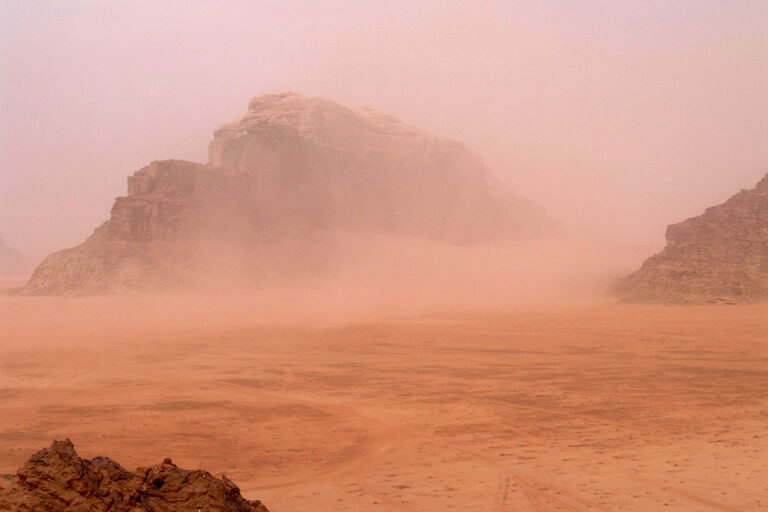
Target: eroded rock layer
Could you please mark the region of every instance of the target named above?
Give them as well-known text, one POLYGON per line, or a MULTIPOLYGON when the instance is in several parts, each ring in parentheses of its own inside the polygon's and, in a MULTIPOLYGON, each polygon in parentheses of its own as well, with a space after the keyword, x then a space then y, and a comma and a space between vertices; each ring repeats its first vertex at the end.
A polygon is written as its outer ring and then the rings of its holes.
POLYGON ((316 269, 329 256, 322 241, 327 233, 390 234, 425 238, 449 243, 472 244, 487 240, 541 234, 558 228, 536 204, 494 185, 480 158, 456 142, 441 140, 369 108, 353 110, 327 100, 288 93, 254 97, 245 116, 216 130, 209 147, 209 165, 174 160, 154 162, 128 178, 128 196, 116 199, 110 218, 82 245, 52 254, 36 270, 24 291, 33 294, 71 294, 156 289, 197 284, 207 276, 226 276, 247 282, 271 275, 316 269))
POLYGON ((667 245, 663 251, 645 261, 640 270, 626 278, 618 286, 618 293, 623 300, 635 302, 659 302, 689 304, 702 303, 744 303, 768 300, 768 174, 753 189, 741 191, 722 205, 708 208, 703 215, 669 226, 666 233, 667 245))
POLYGON ((254 512, 269 512, 260 501, 250 501, 242 497, 237 486, 223 475, 220 479, 203 470, 192 471, 180 469, 167 458, 163 463, 130 472, 108 457, 98 457, 88 460, 79 457, 70 440, 54 442, 51 446, 36 453, 10 479, 10 485, 4 489, 0 486, 0 510, 27 512, 195 512, 201 511, 254 512))

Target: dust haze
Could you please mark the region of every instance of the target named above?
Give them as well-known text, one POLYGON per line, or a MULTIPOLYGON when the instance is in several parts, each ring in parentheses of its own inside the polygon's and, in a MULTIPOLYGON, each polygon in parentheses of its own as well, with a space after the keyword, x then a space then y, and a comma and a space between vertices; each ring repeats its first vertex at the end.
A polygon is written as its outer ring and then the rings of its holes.
MULTIPOLYGON (((69 437, 82 457, 109 456, 130 470, 170 458, 181 467, 227 475, 248 499, 260 499, 270 512, 403 510, 590 511, 759 511, 768 506, 768 304, 747 300, 669 301, 643 305, 617 300, 616 285, 665 247, 665 229, 754 186, 734 208, 716 211, 716 237, 704 232, 712 217, 677 230, 685 259, 659 265, 674 275, 694 275, 682 265, 733 252, 730 245, 710 250, 711 239, 736 240, 750 254, 749 268, 764 278, 766 209, 768 156, 768 5, 763 1, 451 1, 69 2, 0 0, 0 434, 0 508, 13 501, 24 480, 13 476, 35 451, 69 437)), ((730 292, 742 270, 721 265, 730 292)))
POLYGON ((234 118, 253 95, 289 90, 331 99, 350 106, 370 105, 439 136, 460 140, 485 159, 488 168, 522 195, 535 199, 573 231, 606 242, 661 247, 665 225, 694 215, 758 181, 764 172, 768 131, 767 10, 762 1, 590 2, 576 6, 558 2, 425 2, 234 2, 226 6, 205 2, 164 2, 160 5, 119 2, 2 2, 1 18, 3 77, 0 118, 5 134, 2 140, 0 235, 11 246, 40 260, 48 252, 80 242, 108 215, 112 198, 125 193, 125 176, 156 158, 181 158, 203 162, 212 127, 234 118))

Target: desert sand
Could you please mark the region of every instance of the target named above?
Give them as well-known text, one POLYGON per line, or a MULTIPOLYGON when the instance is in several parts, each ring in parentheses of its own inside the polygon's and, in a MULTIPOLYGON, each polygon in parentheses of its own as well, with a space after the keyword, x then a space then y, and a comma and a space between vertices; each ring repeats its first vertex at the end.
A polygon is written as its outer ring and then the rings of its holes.
POLYGON ((351 311, 311 297, 274 296, 228 301, 222 297, 2 298, 0 306, 0 473, 13 473, 31 453, 55 439, 71 438, 83 456, 108 455, 130 469, 170 457, 182 467, 201 467, 234 480, 249 499, 261 499, 273 512, 311 510, 356 511, 390 510, 631 511, 668 510, 758 511, 768 507, 768 306, 521 305, 491 313, 397 310, 351 311))

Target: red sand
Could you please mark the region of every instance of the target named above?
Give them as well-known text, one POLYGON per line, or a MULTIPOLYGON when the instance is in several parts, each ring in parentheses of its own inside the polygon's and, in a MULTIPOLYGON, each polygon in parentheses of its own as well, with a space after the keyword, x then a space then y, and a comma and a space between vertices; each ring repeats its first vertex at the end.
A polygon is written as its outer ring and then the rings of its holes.
POLYGON ((706 307, 557 306, 521 309, 497 314, 406 316, 348 322, 306 311, 300 303, 293 312, 280 315, 258 304, 250 311, 213 301, 205 305, 187 303, 164 309, 158 299, 38 299, 4 298, 0 304, 0 473, 11 473, 33 452, 57 438, 71 437, 82 456, 107 455, 131 468, 171 458, 181 466, 224 472, 241 486, 246 497, 262 499, 272 512, 311 510, 356 511, 520 510, 615 511, 685 510, 758 511, 768 506, 768 306, 706 307))

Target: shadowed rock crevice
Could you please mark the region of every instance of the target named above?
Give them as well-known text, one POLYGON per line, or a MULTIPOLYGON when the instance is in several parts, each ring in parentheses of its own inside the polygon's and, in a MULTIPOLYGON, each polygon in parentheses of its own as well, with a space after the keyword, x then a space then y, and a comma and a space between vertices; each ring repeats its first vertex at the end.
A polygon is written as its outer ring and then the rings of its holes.
POLYGON ((220 479, 203 470, 192 471, 180 469, 168 459, 157 465, 138 469, 134 472, 127 471, 114 461, 103 456, 87 460, 79 458, 70 440, 54 442, 51 446, 36 453, 10 479, 10 486, 5 489, 0 488, 0 510, 27 512, 186 512, 211 511, 244 512, 269 512, 259 500, 249 501, 242 497, 237 486, 224 476, 220 479))
POLYGON ((214 282, 260 283, 278 276, 320 275, 345 248, 338 240, 379 234, 418 238, 453 244, 471 245, 493 240, 536 236, 559 230, 538 205, 499 186, 488 173, 481 159, 457 142, 437 138, 370 108, 349 109, 331 101, 285 93, 254 98, 244 116, 215 130, 207 165, 175 160, 157 161, 128 177, 128 195, 116 199, 109 219, 81 245, 49 255, 36 270, 24 290, 27 294, 79 294, 130 291, 147 291, 205 285, 214 282))
POLYGON ((631 302, 659 302, 688 304, 705 303, 748 303, 768 300, 768 174, 753 189, 741 191, 723 204, 707 209, 703 215, 669 226, 666 233, 667 245, 663 251, 645 261, 641 269, 618 284, 617 292, 623 300, 631 302))

